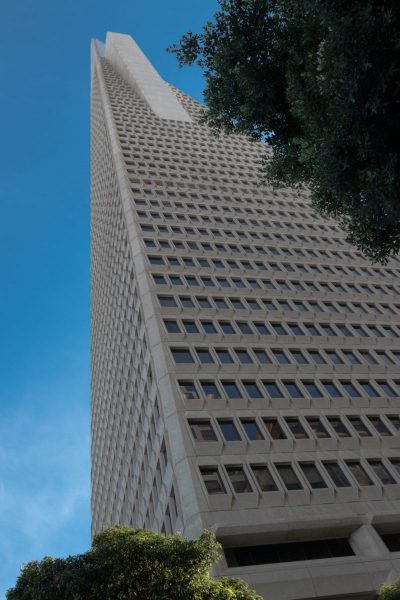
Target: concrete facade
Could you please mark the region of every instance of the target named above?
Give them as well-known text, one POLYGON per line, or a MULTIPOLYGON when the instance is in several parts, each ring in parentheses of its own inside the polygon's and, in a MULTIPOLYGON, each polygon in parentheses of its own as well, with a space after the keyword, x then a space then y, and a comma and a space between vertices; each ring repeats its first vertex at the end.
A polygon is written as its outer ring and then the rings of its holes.
POLYGON ((377 586, 400 577, 400 343, 399 260, 392 260, 385 268, 372 265, 348 243, 338 225, 313 213, 306 193, 262 187, 257 164, 269 149, 242 136, 215 136, 196 120, 202 109, 197 102, 165 84, 129 36, 108 33, 104 50, 97 41, 92 43, 91 148, 92 528, 93 534, 117 522, 167 533, 179 531, 192 538, 206 528, 214 530, 226 550, 217 574, 245 577, 266 599, 295 600, 346 598, 373 599, 377 586))

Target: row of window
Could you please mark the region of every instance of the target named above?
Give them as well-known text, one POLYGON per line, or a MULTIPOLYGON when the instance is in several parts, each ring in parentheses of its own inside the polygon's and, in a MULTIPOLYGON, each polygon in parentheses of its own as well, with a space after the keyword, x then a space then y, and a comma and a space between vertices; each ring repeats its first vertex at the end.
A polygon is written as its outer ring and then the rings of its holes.
MULTIPOLYGON (((175 364, 223 364, 237 364, 241 365, 256 364, 262 365, 269 364, 285 365, 290 364, 318 364, 318 358, 323 358, 320 350, 281 349, 277 348, 270 349, 256 348, 235 348, 213 347, 208 346, 191 349, 184 347, 170 348, 175 364)), ((342 358, 341 353, 347 360, 347 364, 360 364, 357 353, 351 350, 340 353, 335 350, 326 350, 325 354, 330 361, 326 364, 339 365, 346 364, 342 358)), ((375 351, 382 364, 399 364, 400 355, 397 351, 392 355, 396 357, 396 362, 392 360, 390 354, 383 351, 375 351)), ((366 364, 369 359, 374 359, 373 353, 368 351, 359 351, 360 356, 363 356, 366 364)))
MULTIPOLYGON (((208 309, 221 311, 223 310, 278 311, 314 312, 319 313, 341 313, 354 314, 360 304, 349 303, 317 301, 275 300, 264 298, 200 296, 187 296, 157 295, 159 303, 162 308, 177 308, 203 310, 208 309), (355 310, 350 310, 353 305, 355 310)), ((378 314, 378 309, 382 313, 398 314, 393 305, 382 304, 374 305, 367 303, 366 308, 361 311, 365 313, 367 309, 373 314, 378 314)), ((339 324, 341 333, 337 335, 351 336, 356 334, 350 332, 345 324, 339 324)), ((390 326, 382 325, 382 330, 376 329, 377 337, 384 337, 383 330, 392 335, 390 326)), ((356 325, 361 336, 365 337, 367 335, 361 326, 356 325)), ((304 335, 325 335, 318 333, 307 333, 304 335)), ((286 335, 296 335, 290 332, 286 335)), ((369 329, 375 326, 368 325, 369 329)), ((302 335, 300 329, 298 335, 302 335)), ((396 309, 400 308, 395 304, 396 309)))
POLYGON ((345 557, 346 556, 354 556, 355 554, 346 538, 336 538, 332 539, 327 539, 269 544, 265 544, 254 546, 244 546, 225 548, 224 551, 228 567, 233 568, 254 565, 301 561, 320 559, 345 557))
MULTIPOLYGON (((272 241, 285 242, 291 244, 326 244, 327 240, 318 235, 314 235, 292 234, 285 231, 285 233, 277 233, 269 231, 258 231, 238 229, 222 229, 186 226, 156 224, 153 222, 141 223, 141 231, 146 234, 151 233, 181 235, 185 237, 201 236, 215 238, 220 240, 259 241, 272 241)), ((348 246, 347 242, 337 236, 331 240, 336 245, 341 245, 348 246)), ((343 255, 353 259, 353 255, 349 252, 342 252, 343 255)), ((158 213, 154 213, 154 219, 161 218, 158 213)))
POLYGON ((327 379, 317 380, 263 380, 259 381, 253 380, 228 380, 222 379, 218 381, 214 380, 199 380, 196 384, 194 381, 180 380, 179 385, 183 398, 188 399, 199 398, 198 387, 201 391, 202 396, 209 400, 221 398, 236 399, 244 398, 255 399, 265 399, 265 392, 269 398, 276 399, 290 398, 295 400, 303 397, 319 398, 326 397, 335 398, 348 397, 352 398, 365 397, 385 397, 392 398, 400 396, 400 380, 393 382, 386 380, 376 380, 372 381, 366 380, 331 380, 327 379))
POLYGON ((155 195, 169 197, 180 197, 185 201, 166 199, 160 200, 152 199, 146 199, 135 197, 134 202, 135 206, 142 208, 173 210, 195 211, 199 212, 203 211, 207 215, 211 213, 214 215, 219 213, 223 215, 254 215, 258 217, 267 216, 272 216, 280 218, 298 218, 303 222, 308 217, 313 224, 316 220, 322 223, 318 226, 323 229, 327 227, 331 229, 333 225, 328 226, 322 217, 310 210, 309 214, 305 218, 302 202, 299 206, 295 205, 298 210, 282 210, 281 204, 281 200, 278 200, 279 210, 271 208, 271 200, 274 204, 274 198, 268 198, 268 205, 262 208, 246 206, 244 202, 240 199, 240 205, 236 205, 235 200, 230 197, 215 197, 211 199, 208 195, 201 196, 201 194, 185 192, 178 192, 155 190, 155 195), (209 203, 205 204, 198 199, 201 198, 206 199, 209 203), (194 203, 188 200, 189 198, 197 200, 194 203), (222 203, 225 199, 226 204, 222 203))
MULTIPOLYGON (((318 232, 325 231, 329 233, 334 232, 337 237, 337 232, 344 233, 338 227, 320 223, 316 224, 302 219, 300 223, 296 223, 292 218, 290 221, 274 220, 270 220, 270 214, 268 214, 269 219, 265 221, 262 217, 257 219, 248 218, 213 215, 209 212, 204 215, 201 214, 173 212, 160 210, 156 211, 137 209, 137 216, 141 219, 153 221, 153 219, 184 223, 203 224, 207 226, 225 226, 238 228, 249 227, 263 228, 268 227, 296 229, 303 231, 307 229, 318 232)), ((336 237, 335 242, 338 242, 336 237)))
MULTIPOLYGON (((349 542, 346 538, 335 538, 333 539, 325 539, 289 542, 270 544, 262 544, 254 546, 242 546, 225 548, 224 551, 228 567, 240 567, 253 565, 268 564, 331 558, 335 558, 356 555, 349 542)), ((380 536, 383 541, 390 552, 400 552, 400 537, 399 533, 381 533, 380 536)))
POLYGON ((246 441, 319 439, 379 436, 383 437, 399 435, 400 431, 400 415, 349 415, 345 416, 329 415, 312 415, 306 416, 266 417, 256 418, 252 417, 230 418, 223 417, 215 419, 188 419, 188 423, 194 442, 207 442, 216 441, 233 442, 246 441))
MULTIPOLYGON (((219 258, 205 258, 189 256, 165 256, 161 257, 152 255, 147 257, 151 264, 173 267, 239 270, 267 272, 265 271, 288 273, 335 275, 341 276, 344 274, 354 278, 355 275, 366 276, 377 276, 381 277, 387 274, 394 274, 393 271, 387 273, 384 269, 378 269, 362 267, 353 267, 337 265, 318 264, 290 263, 279 263, 267 261, 256 261, 227 259, 223 260, 219 258)), ((158 247, 162 250, 171 248, 171 243, 167 240, 144 239, 144 242, 147 248, 157 249, 158 247)))
MULTIPOLYGON (((326 259, 345 260, 354 259, 356 255, 362 258, 361 254, 355 252, 351 253, 338 250, 326 249, 304 248, 304 243, 297 247, 290 239, 290 247, 280 246, 275 244, 272 246, 255 246, 245 245, 235 242, 234 244, 211 242, 202 242, 191 240, 162 239, 157 236, 158 246, 162 249, 186 250, 220 254, 227 252, 243 254, 247 256, 251 253, 270 256, 286 257, 284 256, 295 257, 300 256, 302 257, 323 259, 323 263, 326 259)), ((146 233, 173 234, 172 228, 162 225, 157 226, 149 224, 141 226, 142 231, 146 233)), ((370 267, 357 267, 359 273, 367 275, 381 275, 386 269, 379 269, 370 267)), ((346 273, 351 274, 350 267, 346 267, 346 273)), ((149 240, 147 240, 145 245, 149 245, 149 240)), ((178 233, 184 233, 179 230, 178 233)))
MULTIPOLYGON (((400 351, 394 350, 390 351, 378 350, 373 351, 367 350, 299 349, 262 348, 256 347, 212 348, 208 347, 198 347, 193 349, 179 348, 172 349, 172 353, 176 363, 189 363, 198 362, 202 364, 211 364, 215 363, 226 364, 231 364, 235 363, 241 365, 255 364, 261 366, 266 364, 287 365, 356 365, 360 364, 367 365, 383 365, 390 366, 400 364, 400 351)), ((183 321, 183 326, 188 333, 199 333, 196 324, 189 321, 183 321)), ((167 330, 174 333, 178 331, 173 320, 166 320, 167 330)), ((227 333, 234 333, 229 331, 229 322, 226 326, 227 333)), ((204 322, 204 327, 208 328, 207 322, 204 322)), ((210 328, 214 326, 211 321, 210 328)))
POLYGON ((377 458, 365 460, 314 461, 316 462, 302 461, 290 463, 270 462, 265 464, 205 466, 199 467, 202 480, 209 495, 232 493, 238 494, 256 492, 261 493, 266 492, 325 489, 331 487, 341 488, 350 487, 363 487, 375 485, 391 485, 400 484, 400 459, 396 458, 384 459, 377 458))
MULTIPOLYGON (((247 289, 299 292, 337 293, 360 294, 392 294, 400 292, 395 287, 390 285, 362 284, 357 284, 334 282, 325 282, 282 280, 270 280, 246 278, 232 278, 207 275, 202 275, 158 274, 152 273, 153 280, 156 285, 167 285, 191 287, 247 289)), ((160 256, 150 256, 149 261, 154 265, 165 265, 164 257, 160 256)))

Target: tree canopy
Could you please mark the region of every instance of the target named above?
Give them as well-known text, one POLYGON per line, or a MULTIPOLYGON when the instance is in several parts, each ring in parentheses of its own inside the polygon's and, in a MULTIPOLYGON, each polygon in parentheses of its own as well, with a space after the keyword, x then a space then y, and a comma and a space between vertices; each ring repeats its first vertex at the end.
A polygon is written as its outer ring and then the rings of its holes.
POLYGON ((392 584, 382 586, 378 591, 378 600, 400 600, 400 580, 392 584))
POLYGON ((211 532, 205 532, 198 540, 190 541, 179 535, 159 535, 147 530, 116 527, 107 530, 96 536, 91 549, 84 554, 61 559, 47 557, 40 561, 31 562, 24 566, 14 588, 7 592, 7 600, 189 600, 263 600, 240 579, 223 578, 215 579, 210 574, 211 568, 220 556, 220 546, 211 532))
POLYGON ((400 126, 400 6, 397 0, 334 0, 219 0, 220 9, 199 33, 188 32, 169 50, 175 53, 181 66, 197 64, 203 69, 206 84, 204 96, 208 109, 202 118, 215 130, 247 134, 270 145, 273 151, 263 164, 266 181, 275 186, 306 186, 310 191, 313 205, 320 213, 335 218, 348 232, 350 241, 372 260, 384 262, 400 250, 400 161, 399 150, 400 126))

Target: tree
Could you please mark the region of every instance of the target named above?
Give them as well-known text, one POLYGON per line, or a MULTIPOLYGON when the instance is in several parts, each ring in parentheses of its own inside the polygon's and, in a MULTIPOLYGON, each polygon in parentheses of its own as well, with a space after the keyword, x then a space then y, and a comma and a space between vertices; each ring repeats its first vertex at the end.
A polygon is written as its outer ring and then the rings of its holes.
POLYGON ((45 558, 41 561, 31 562, 24 566, 14 588, 7 592, 7 600, 188 600, 263 600, 240 579, 223 578, 215 579, 210 574, 211 567, 220 556, 220 546, 211 532, 204 532, 198 540, 190 541, 179 535, 159 535, 148 530, 123 527, 115 527, 96 535, 91 549, 84 554, 61 559, 45 558))
POLYGON ((392 584, 382 586, 378 591, 378 600, 400 600, 400 580, 392 584))
POLYGON ((201 119, 217 131, 249 134, 254 138, 268 143, 273 151, 266 160, 263 169, 267 182, 275 186, 308 187, 314 208, 322 214, 335 218, 348 232, 350 240, 371 260, 384 262, 400 250, 400 160, 399 151, 400 129, 400 6, 397 0, 281 0, 219 0, 220 9, 199 33, 189 32, 168 50, 176 54, 180 66, 198 64, 203 70, 206 84, 204 98, 208 109, 201 119))

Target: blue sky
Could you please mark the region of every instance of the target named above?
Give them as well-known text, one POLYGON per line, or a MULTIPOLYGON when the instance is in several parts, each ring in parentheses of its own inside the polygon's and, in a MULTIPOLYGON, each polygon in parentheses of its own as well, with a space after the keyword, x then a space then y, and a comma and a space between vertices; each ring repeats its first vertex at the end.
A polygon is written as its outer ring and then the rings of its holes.
POLYGON ((62 556, 87 550, 90 542, 89 485, 89 188, 89 45, 91 36, 104 39, 106 30, 131 33, 164 78, 200 100, 203 84, 201 74, 197 69, 178 70, 173 56, 166 54, 165 48, 188 29, 198 30, 216 8, 216 0, 112 0, 70 0, 66 2, 50 0, 3 2, 0 41, 0 105, 1 135, 0 158, 0 327, 0 394, 1 408, 0 431, 0 599, 15 581, 21 563, 47 555, 62 556))

